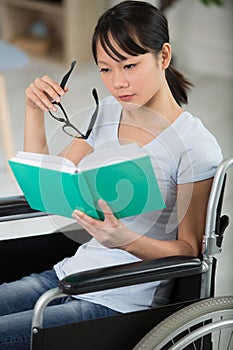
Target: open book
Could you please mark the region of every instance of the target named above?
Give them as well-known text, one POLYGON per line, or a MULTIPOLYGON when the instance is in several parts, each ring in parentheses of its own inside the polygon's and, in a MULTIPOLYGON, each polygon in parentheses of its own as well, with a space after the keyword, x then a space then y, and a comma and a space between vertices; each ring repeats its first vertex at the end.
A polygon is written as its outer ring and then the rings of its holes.
POLYGON ((96 151, 88 155, 76 166, 69 160, 58 156, 37 154, 28 152, 17 152, 16 156, 9 160, 9 164, 20 187, 31 208, 52 214, 60 215, 71 218, 72 213, 74 209, 78 209, 95 218, 103 220, 104 218, 103 214, 100 210, 97 203, 99 199, 105 200, 108 204, 117 218, 122 218, 164 208, 165 206, 153 169, 150 158, 137 144, 130 144, 96 151))

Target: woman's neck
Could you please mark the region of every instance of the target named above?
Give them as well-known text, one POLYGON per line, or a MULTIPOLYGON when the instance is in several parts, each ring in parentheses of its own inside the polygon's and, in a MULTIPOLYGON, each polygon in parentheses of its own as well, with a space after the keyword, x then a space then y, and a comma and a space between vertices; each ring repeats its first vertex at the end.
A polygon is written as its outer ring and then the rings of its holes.
POLYGON ((167 120, 167 122, 171 124, 172 123, 176 120, 183 111, 182 107, 178 104, 173 96, 166 80, 163 88, 158 91, 148 103, 147 106, 149 108, 167 120))
POLYGON ((163 91, 159 91, 146 105, 139 107, 132 106, 128 106, 128 108, 123 107, 122 112, 119 128, 119 137, 127 139, 131 140, 132 143, 135 138, 135 141, 143 145, 149 142, 170 126, 179 116, 183 111, 183 110, 177 103, 171 93, 169 87, 163 91))

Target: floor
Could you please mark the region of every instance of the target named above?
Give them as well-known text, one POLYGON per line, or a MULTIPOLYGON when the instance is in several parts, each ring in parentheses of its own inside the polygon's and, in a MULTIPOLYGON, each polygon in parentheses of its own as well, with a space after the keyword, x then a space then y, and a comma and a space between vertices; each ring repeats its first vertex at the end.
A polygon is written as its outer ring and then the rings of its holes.
MULTIPOLYGON (((194 114, 199 116, 203 122, 208 128, 217 138, 223 150, 224 158, 228 158, 233 156, 233 118, 232 107, 233 83, 231 79, 228 80, 213 76, 200 76, 191 72, 186 72, 186 75, 194 82, 195 86, 190 96, 190 101, 188 109, 194 114)), ((36 77, 46 73, 59 81, 69 67, 63 64, 42 59, 32 59, 29 65, 22 69, 5 73, 12 126, 15 146, 15 150, 21 150, 23 143, 24 109, 24 91, 31 81, 36 77)), ((74 114, 79 109, 80 110, 87 108, 93 103, 91 93, 93 87, 97 87, 100 97, 104 97, 108 94, 101 84, 98 72, 95 66, 89 63, 80 65, 78 64, 69 82, 69 88, 70 92, 65 99, 64 104, 70 115, 74 114)), ((14 222, 5 224, 0 224, 0 239, 25 234, 31 234, 31 232, 48 232, 57 228, 73 222, 72 220, 56 217, 52 219, 35 219, 30 221, 24 220, 20 227, 18 222, 14 222)), ((223 248, 223 252, 219 257, 216 286, 216 295, 222 295, 232 294, 233 286, 233 280, 231 271, 233 260, 233 233, 232 223, 227 230, 223 248)), ((1 145, 0 152, 0 197, 4 197, 21 193, 11 174, 4 165, 3 152, 3 148, 1 145)), ((51 119, 48 114, 46 120, 49 144, 52 153, 57 153, 70 141, 68 137, 64 136, 56 122, 51 119)), ((224 204, 224 212, 231 216, 233 221, 233 212, 232 197, 233 193, 232 180, 232 171, 228 178, 226 192, 226 196, 224 204)))

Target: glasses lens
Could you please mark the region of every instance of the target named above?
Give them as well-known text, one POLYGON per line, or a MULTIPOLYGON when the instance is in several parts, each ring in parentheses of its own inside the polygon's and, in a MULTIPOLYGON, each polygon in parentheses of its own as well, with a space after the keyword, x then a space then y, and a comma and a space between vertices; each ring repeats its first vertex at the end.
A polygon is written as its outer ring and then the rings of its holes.
POLYGON ((75 128, 71 125, 64 125, 63 129, 65 133, 72 137, 77 138, 83 138, 84 135, 82 134, 75 128))
POLYGON ((57 120, 58 121, 62 122, 66 122, 66 119, 64 117, 64 113, 60 105, 59 104, 55 104, 55 105, 57 109, 57 111, 55 112, 53 111, 52 113, 51 111, 49 112, 51 116, 57 120))

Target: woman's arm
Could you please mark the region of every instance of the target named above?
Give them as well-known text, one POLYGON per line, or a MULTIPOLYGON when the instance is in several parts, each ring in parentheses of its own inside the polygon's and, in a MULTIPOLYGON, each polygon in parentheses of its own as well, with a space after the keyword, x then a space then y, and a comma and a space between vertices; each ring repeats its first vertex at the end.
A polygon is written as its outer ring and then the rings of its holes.
POLYGON ((52 103, 53 100, 60 101, 60 96, 64 95, 67 90, 63 90, 59 85, 59 84, 47 76, 43 76, 43 77, 35 79, 28 87, 25 92, 26 114, 25 119, 24 142, 24 150, 26 151, 38 153, 48 153, 48 148, 47 144, 45 127, 44 120, 44 113, 50 111, 56 111, 56 107, 52 103))
POLYGON ((75 139, 71 144, 66 147, 59 155, 59 156, 70 159, 73 163, 77 165, 82 159, 82 158, 93 151, 93 148, 83 139, 75 139))
POLYGON ((178 185, 177 207, 178 217, 178 239, 171 241, 162 241, 140 235, 127 229, 112 213, 106 203, 100 201, 99 205, 103 211, 106 219, 103 221, 96 220, 79 211, 74 211, 73 216, 86 230, 102 244, 110 248, 116 248, 124 250, 134 255, 143 260, 148 260, 155 259, 167 256, 177 255, 200 256, 205 225, 206 212, 210 190, 211 189, 212 179, 204 180, 192 184, 178 185))
POLYGON ((191 184, 178 185, 177 200, 178 232, 178 239, 174 241, 160 241, 143 236, 141 236, 138 240, 127 246, 122 248, 144 260, 158 258, 173 255, 177 255, 200 256, 202 248, 202 243, 205 227, 206 213, 209 195, 212 183, 212 179, 208 179, 208 180, 196 182, 191 184))
POLYGON ((25 124, 24 131, 24 151, 38 153, 47 154, 49 153, 47 144, 45 128, 44 121, 44 114, 42 110, 32 108, 27 105, 26 108, 25 124))

